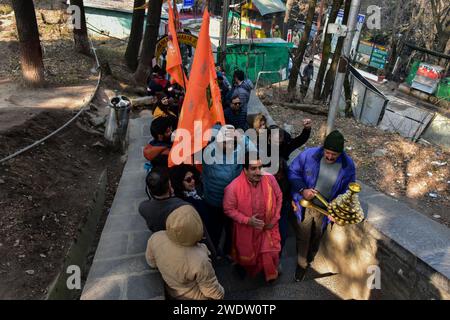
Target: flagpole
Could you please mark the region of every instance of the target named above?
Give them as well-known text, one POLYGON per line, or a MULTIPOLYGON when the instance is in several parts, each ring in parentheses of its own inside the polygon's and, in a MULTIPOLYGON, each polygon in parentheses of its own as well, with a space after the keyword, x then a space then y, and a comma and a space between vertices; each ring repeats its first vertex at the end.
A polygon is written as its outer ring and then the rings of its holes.
MULTIPOLYGON (((184 79, 188 76, 187 75, 184 71, 184 66, 182 66, 182 70, 183 74, 182 79, 183 77, 183 84, 185 92, 185 96, 187 91, 186 79, 184 79)), ((176 9, 178 20, 179 18, 179 16, 178 9, 176 9)), ((173 0, 174 5, 176 6, 176 0, 173 0)), ((181 26, 181 23, 178 24, 181 26)), ((180 112, 181 114, 181 109, 180 112)))

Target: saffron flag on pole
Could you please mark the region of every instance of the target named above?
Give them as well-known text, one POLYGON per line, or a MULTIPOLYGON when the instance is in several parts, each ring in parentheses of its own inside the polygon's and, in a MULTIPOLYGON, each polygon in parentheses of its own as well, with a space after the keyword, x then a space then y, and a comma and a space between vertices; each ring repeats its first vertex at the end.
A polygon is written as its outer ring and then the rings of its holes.
POLYGON ((186 95, 181 110, 177 129, 175 133, 175 139, 169 157, 169 167, 183 163, 192 163, 192 155, 200 151, 207 145, 210 135, 212 127, 217 123, 225 124, 224 115, 221 100, 221 94, 218 84, 209 31, 210 16, 207 8, 205 8, 198 40, 191 71, 189 85, 187 86, 186 95))
POLYGON ((182 67, 182 59, 179 46, 177 35, 177 30, 175 25, 176 21, 174 12, 171 5, 171 0, 168 0, 169 15, 168 28, 167 60, 166 69, 172 78, 172 83, 176 82, 181 86, 186 89, 188 84, 188 80, 186 76, 182 67))

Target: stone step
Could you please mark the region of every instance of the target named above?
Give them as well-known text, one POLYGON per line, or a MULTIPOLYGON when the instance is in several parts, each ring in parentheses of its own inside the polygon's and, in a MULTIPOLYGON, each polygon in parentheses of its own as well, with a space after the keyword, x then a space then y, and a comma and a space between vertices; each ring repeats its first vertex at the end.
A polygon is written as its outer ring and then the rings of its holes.
POLYGON ((262 287, 252 290, 233 292, 226 292, 225 299, 230 300, 342 300, 338 293, 338 289, 342 281, 339 275, 335 275, 311 280, 307 280, 300 282, 280 283, 276 282, 273 284, 262 287))
MULTIPOLYGON (((231 264, 224 264, 215 266, 217 278, 224 287, 227 293, 236 293, 256 290, 262 288, 267 288, 269 289, 275 285, 289 285, 295 283, 294 276, 298 258, 294 257, 281 258, 282 273, 274 284, 267 284, 262 273, 258 275, 254 278, 246 277, 242 280, 238 275, 231 264)), ((309 281, 325 277, 328 277, 334 275, 331 273, 320 273, 312 267, 307 272, 304 281, 309 281)))

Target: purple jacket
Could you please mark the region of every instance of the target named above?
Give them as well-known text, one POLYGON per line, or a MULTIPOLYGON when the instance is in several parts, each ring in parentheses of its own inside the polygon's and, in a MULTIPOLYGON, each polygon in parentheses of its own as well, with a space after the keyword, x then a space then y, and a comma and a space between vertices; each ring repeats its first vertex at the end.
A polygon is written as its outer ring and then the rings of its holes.
MULTIPOLYGON (((291 191, 297 210, 295 211, 298 221, 303 221, 304 217, 304 209, 299 203, 303 196, 298 191, 302 189, 314 188, 316 185, 320 168, 320 161, 324 154, 324 150, 323 147, 307 148, 296 157, 289 167, 288 176, 291 186, 291 191)), ((356 169, 353 161, 344 151, 337 160, 338 163, 342 163, 342 167, 338 175, 335 185, 333 186, 331 198, 333 199, 347 191, 349 183, 356 181, 356 169)), ((325 217, 322 225, 324 229, 330 221, 327 217, 325 217)))

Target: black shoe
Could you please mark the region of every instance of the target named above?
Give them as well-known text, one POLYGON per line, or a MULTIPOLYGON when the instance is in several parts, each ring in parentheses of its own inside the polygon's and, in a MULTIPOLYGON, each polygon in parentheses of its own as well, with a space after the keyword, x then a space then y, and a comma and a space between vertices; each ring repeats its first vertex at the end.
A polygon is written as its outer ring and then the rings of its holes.
POLYGON ((296 282, 300 282, 304 280, 306 273, 307 269, 305 268, 303 268, 297 265, 297 267, 295 273, 295 280, 296 282))
POLYGON ((278 273, 278 277, 279 277, 282 275, 283 269, 282 271, 282 266, 281 262, 280 262, 277 269, 278 273))

